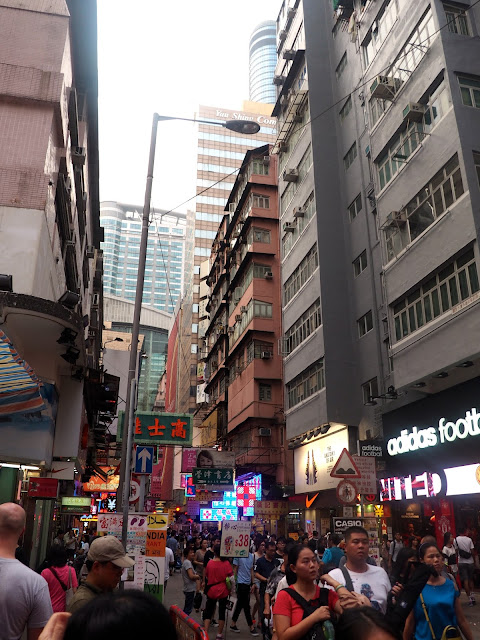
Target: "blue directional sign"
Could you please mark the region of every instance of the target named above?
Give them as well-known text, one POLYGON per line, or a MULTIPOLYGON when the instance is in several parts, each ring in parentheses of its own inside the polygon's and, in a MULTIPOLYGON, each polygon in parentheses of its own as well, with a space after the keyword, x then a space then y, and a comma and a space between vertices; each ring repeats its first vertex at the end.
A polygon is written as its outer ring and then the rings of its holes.
POLYGON ((154 452, 154 446, 147 446, 137 445, 136 449, 135 460, 135 473, 140 474, 152 474, 154 452))

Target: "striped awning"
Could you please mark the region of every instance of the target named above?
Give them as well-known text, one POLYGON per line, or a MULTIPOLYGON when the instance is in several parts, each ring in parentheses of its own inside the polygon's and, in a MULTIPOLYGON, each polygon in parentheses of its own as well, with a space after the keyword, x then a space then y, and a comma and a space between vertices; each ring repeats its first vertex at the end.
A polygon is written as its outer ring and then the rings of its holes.
POLYGON ((0 330, 0 415, 37 412, 46 408, 40 390, 41 383, 30 366, 21 358, 5 333, 0 330))

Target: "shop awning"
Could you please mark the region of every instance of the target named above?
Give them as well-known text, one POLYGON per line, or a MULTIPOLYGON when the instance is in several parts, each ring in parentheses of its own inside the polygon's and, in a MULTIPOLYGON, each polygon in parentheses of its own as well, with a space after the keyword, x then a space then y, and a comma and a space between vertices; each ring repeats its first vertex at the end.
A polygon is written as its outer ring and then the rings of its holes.
POLYGON ((30 413, 44 410, 45 406, 40 391, 40 382, 33 370, 19 355, 5 333, 0 330, 0 415, 19 413, 30 413))

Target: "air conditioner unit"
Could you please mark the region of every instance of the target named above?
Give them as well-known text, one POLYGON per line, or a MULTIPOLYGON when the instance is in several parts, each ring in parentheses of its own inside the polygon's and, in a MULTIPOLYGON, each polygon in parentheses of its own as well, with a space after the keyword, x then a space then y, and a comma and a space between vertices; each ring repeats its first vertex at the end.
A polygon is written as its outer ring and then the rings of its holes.
POLYGON ((287 21, 292 20, 296 13, 297 9, 294 7, 290 7, 287 12, 287 21))
POLYGON ((64 184, 65 188, 67 191, 71 191, 71 180, 68 176, 64 176, 64 184))
POLYGON ((94 293, 92 297, 92 307, 97 307, 99 306, 99 302, 100 296, 98 293, 94 293))
POLYGON ((234 230, 232 233, 232 239, 235 239, 239 237, 239 235, 240 235, 238 230, 234 230))
POLYGON ((306 212, 304 207, 297 207, 293 209, 293 214, 294 218, 297 218, 304 217, 305 213, 306 212))
POLYGON ((287 152, 289 147, 288 144, 289 143, 281 142, 278 145, 278 151, 281 152, 287 152))
POLYGON ((294 224, 294 222, 287 221, 283 223, 283 231, 288 232, 292 232, 295 230, 296 226, 296 224, 294 224))
POLYGON ((231 335, 234 333, 234 327, 228 327, 228 334, 231 335))
POLYGON ((240 244, 247 244, 247 239, 244 235, 240 240, 240 244))
POLYGON ((293 116, 292 120, 294 124, 295 123, 300 123, 303 121, 303 117, 302 113, 298 112, 296 112, 293 116))
POLYGON ((241 299, 242 295, 242 288, 240 287, 236 287, 234 291, 234 293, 233 298, 234 302, 238 302, 241 299))
POLYGON ((273 277, 273 273, 271 271, 267 271, 264 275, 265 279, 272 279, 273 277))
POLYGON ((271 359, 272 355, 273 354, 269 351, 264 351, 262 352, 261 353, 261 359, 271 359))
POLYGON ((380 99, 389 100, 393 100, 395 93, 395 83, 393 77, 378 75, 370 86, 370 91, 371 97, 380 99))
POLYGON ((234 202, 230 203, 229 204, 229 211, 230 213, 234 213, 236 209, 236 203, 234 202))
POLYGON ((243 314, 247 313, 247 307, 245 306, 241 306, 240 309, 241 313, 243 314))
POLYGON ((287 182, 296 182, 298 179, 298 170, 295 168, 291 169, 288 169, 284 171, 283 176, 283 180, 287 182))
POLYGON ((94 258, 95 252, 95 247, 91 245, 87 245, 86 250, 86 254, 87 258, 94 258))
POLYGON ((280 31, 278 35, 279 42, 281 42, 285 39, 287 35, 287 31, 284 29, 280 31))
POLYGON ((285 81, 285 77, 281 75, 274 75, 273 82, 273 84, 277 86, 281 86, 284 82, 285 81))
POLYGON ((265 165, 269 165, 270 163, 270 156, 266 155, 268 156, 263 156, 263 164, 265 165))
POLYGON ((425 113, 425 106, 418 103, 414 103, 410 102, 403 110, 402 114, 404 122, 406 120, 417 122, 422 121, 425 113))
POLYGON ((236 314, 235 316, 235 320, 236 322, 240 322, 242 318, 241 314, 236 314))
POLYGON ((392 226, 399 225, 399 226, 405 224, 407 220, 407 215, 406 211, 401 210, 403 211, 392 211, 392 212, 388 214, 387 219, 388 223, 392 226))
POLYGON ((82 147, 72 147, 71 153, 72 157, 72 163, 76 166, 83 166, 85 163, 85 149, 82 147))
POLYGON ((271 435, 271 428, 268 428, 263 427, 259 428, 259 436, 264 437, 270 437, 271 435))
POLYGON ((295 50, 291 49, 287 49, 283 51, 283 58, 290 61, 294 59, 295 55, 295 50))

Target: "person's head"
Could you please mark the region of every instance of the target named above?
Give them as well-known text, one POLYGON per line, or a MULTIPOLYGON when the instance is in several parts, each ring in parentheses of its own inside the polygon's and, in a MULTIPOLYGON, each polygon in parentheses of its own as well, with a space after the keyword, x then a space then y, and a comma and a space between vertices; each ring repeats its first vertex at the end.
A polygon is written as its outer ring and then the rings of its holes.
POLYGON ((70 617, 63 640, 103 640, 107 638, 115 638, 119 640, 125 640, 137 637, 146 637, 151 634, 152 629, 157 628, 162 629, 162 640, 176 640, 176 631, 167 610, 156 598, 139 590, 133 589, 100 595, 88 602, 70 617))
POLYGON ((193 560, 195 556, 195 550, 193 546, 188 546, 184 549, 183 553, 184 559, 193 562, 193 560))
POLYGON ((277 539, 276 535, 275 534, 271 534, 270 537, 270 541, 271 541, 276 543, 277 539))
POLYGON ((283 555, 284 553, 285 547, 287 542, 285 537, 281 536, 280 536, 277 541, 276 545, 277 553, 283 555))
POLYGON ((337 546, 338 546, 341 541, 341 539, 340 535, 334 533, 334 534, 331 535, 329 539, 329 543, 330 547, 337 546))
POLYGON ((431 565, 440 575, 444 568, 444 562, 443 557, 441 553, 436 544, 431 544, 427 542, 421 545, 418 550, 418 554, 420 561, 428 565, 431 565))
POLYGON ((400 581, 405 582, 405 580, 409 575, 411 566, 411 562, 417 560, 417 551, 409 547, 402 547, 398 553, 396 561, 393 568, 392 577, 396 581, 400 581))
POLYGON ((213 457, 211 452, 207 450, 201 450, 197 456, 197 467, 202 468, 211 468, 214 466, 214 462, 213 457))
POLYGON ((345 542, 345 553, 349 562, 355 564, 364 564, 368 555, 369 543, 368 533, 363 527, 357 526, 353 526, 348 528, 347 528, 344 534, 345 542))
POLYGON ((290 550, 288 556, 287 581, 290 585, 298 580, 305 581, 314 580, 317 578, 318 570, 318 564, 315 553, 309 548, 295 543, 290 550))
POLYGON ((384 542, 388 542, 388 534, 383 534, 382 537, 382 541, 384 542))
POLYGON ((402 540, 402 535, 401 533, 397 531, 395 534, 395 541, 397 542, 401 542, 402 540))
POLYGON ((121 577, 123 569, 134 566, 134 561, 126 555, 125 551, 121 542, 115 536, 105 536, 95 539, 91 545, 87 557, 86 564, 88 571, 87 581, 103 591, 111 591, 116 588, 121 577))
POLYGON ((340 617, 336 626, 335 635, 343 640, 401 640, 402 635, 398 629, 395 629, 390 626, 386 617, 379 611, 371 607, 361 607, 359 608, 347 609, 340 617))
POLYGON ((65 533, 63 530, 59 530, 57 534, 57 537, 61 540, 63 540, 65 533))
POLYGON ((208 541, 207 539, 203 539, 200 547, 202 551, 206 551, 206 550, 208 546, 208 541))
POLYGON ((272 560, 275 555, 276 547, 275 543, 273 542, 267 542, 265 548, 265 554, 268 560, 272 560))
POLYGON ((304 547, 308 546, 309 538, 308 540, 308 535, 304 535, 301 540, 304 547))
POLYGON ((214 545, 213 550, 214 555, 216 558, 220 558, 220 554, 221 546, 219 543, 214 545))
POLYGON ((315 554, 315 552, 317 549, 317 539, 316 541, 313 537, 312 539, 308 540, 307 544, 308 548, 310 548, 315 554))
POLYGON ((26 517, 25 510, 19 505, 11 502, 0 504, 0 543, 2 543, 13 552, 17 546, 18 540, 25 528, 26 517))
POLYGON ((51 566, 56 567, 62 567, 66 565, 67 561, 67 552, 64 548, 57 544, 54 544, 50 549, 48 556, 51 566))
POLYGON ((314 538, 318 538, 319 534, 318 535, 318 531, 313 531, 313 536, 314 538))
POLYGON ((453 543, 452 539, 452 535, 451 532, 445 532, 444 535, 444 542, 443 540, 444 546, 448 546, 452 544, 453 543))
POLYGON ((407 528, 409 534, 413 534, 414 532, 414 524, 412 523, 408 523, 407 528))
POLYGON ((427 544, 437 545, 436 538, 432 535, 426 535, 421 539, 420 544, 420 545, 427 544))
POLYGON ((471 530, 469 526, 467 524, 462 530, 464 536, 470 537, 471 535, 471 530))
POLYGON ((410 538, 410 547, 415 550, 417 550, 419 545, 418 537, 417 539, 414 535, 414 537, 410 538))
POLYGON ((288 564, 288 556, 292 548, 298 544, 294 540, 289 540, 285 545, 284 547, 283 554, 284 561, 287 566, 288 564))
POLYGON ((259 554, 263 554, 265 551, 265 543, 262 539, 258 538, 255 541, 255 549, 259 554))

